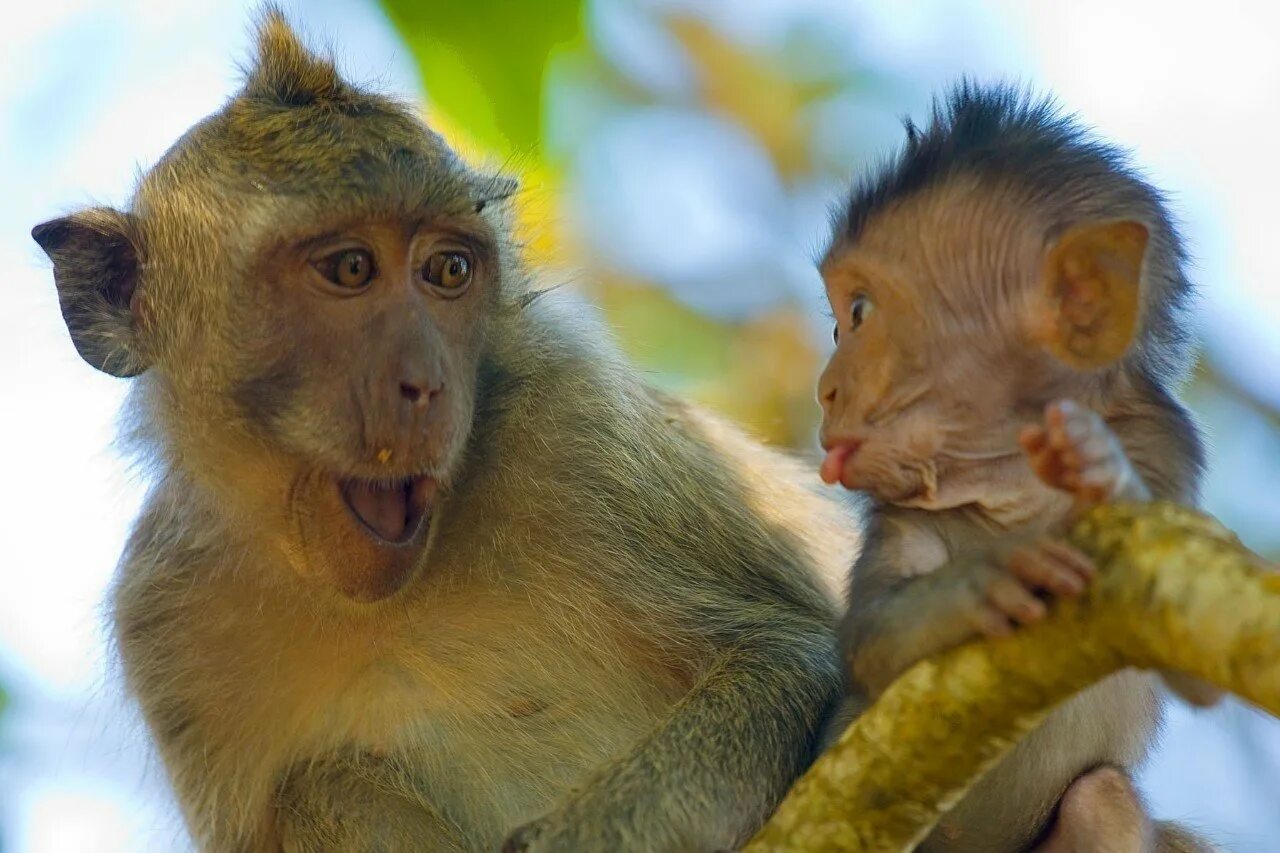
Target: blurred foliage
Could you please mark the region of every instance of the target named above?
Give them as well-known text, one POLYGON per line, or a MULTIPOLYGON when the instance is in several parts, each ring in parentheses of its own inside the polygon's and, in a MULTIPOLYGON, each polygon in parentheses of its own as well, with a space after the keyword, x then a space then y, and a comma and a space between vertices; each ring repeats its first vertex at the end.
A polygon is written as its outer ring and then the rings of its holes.
MULTIPOLYGON (((657 384, 707 404, 771 442, 798 447, 812 446, 817 411, 811 386, 819 361, 805 316, 789 306, 750 321, 731 323, 693 311, 656 282, 642 282, 607 266, 580 247, 578 237, 562 226, 563 176, 549 145, 545 114, 549 85, 587 84, 622 109, 651 105, 656 97, 624 79, 586 35, 582 0, 507 3, 489 0, 460 4, 443 0, 380 0, 417 61, 427 90, 429 120, 459 149, 518 171, 524 186, 518 202, 519 236, 535 264, 581 271, 571 276, 577 289, 600 306, 626 352, 657 384), (555 64, 565 72, 554 79, 548 69, 555 64)), ((746 130, 769 156, 784 181, 811 172, 811 129, 804 107, 839 85, 833 79, 796 79, 777 58, 760 56, 736 44, 699 18, 680 14, 660 21, 684 53, 694 73, 696 106, 746 130)))
POLYGON ((818 355, 806 337, 804 318, 792 310, 778 310, 737 324, 715 321, 678 302, 660 288, 614 278, 595 286, 590 292, 618 333, 624 352, 650 374, 655 383, 703 403, 771 440, 797 447, 809 444, 814 434, 815 401, 812 381, 819 371, 818 355))
POLYGON ((504 157, 535 152, 543 139, 543 97, 547 66, 556 52, 578 46, 583 39, 582 0, 539 0, 535 2, 510 2, 506 0, 383 0, 384 8, 414 54, 429 89, 434 106, 466 128, 467 134, 491 153, 504 157))
POLYGON ((781 176, 790 178, 809 173, 812 168, 812 121, 807 109, 814 101, 833 93, 842 85, 836 77, 801 80, 775 57, 757 55, 733 43, 702 20, 687 16, 674 16, 667 21, 668 28, 683 47, 696 72, 701 96, 708 108, 730 119, 752 135, 771 156, 781 176))

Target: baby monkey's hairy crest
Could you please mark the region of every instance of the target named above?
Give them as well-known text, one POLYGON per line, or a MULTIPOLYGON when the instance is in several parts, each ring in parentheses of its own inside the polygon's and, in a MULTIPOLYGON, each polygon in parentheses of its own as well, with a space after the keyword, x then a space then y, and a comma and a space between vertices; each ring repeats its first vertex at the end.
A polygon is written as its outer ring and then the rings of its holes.
MULTIPOLYGON (((871 494, 871 538, 854 566, 842 636, 853 712, 913 663, 980 635, 1000 636, 1043 617, 1053 597, 1079 595, 1092 577, 1093 565, 1060 540, 1074 507, 1101 500, 1196 500, 1203 455, 1196 426, 1172 394, 1190 369, 1189 296, 1182 245, 1158 192, 1134 172, 1122 151, 1099 141, 1048 101, 1002 86, 983 88, 965 81, 935 105, 928 127, 908 126, 908 142, 899 155, 858 183, 838 212, 821 269, 836 320, 836 349, 820 380, 824 480, 871 494)), ((1126 838, 1162 849, 1197 849, 1195 841, 1174 826, 1150 826, 1125 773, 1143 757, 1160 713, 1152 677, 1126 671, 1079 695, 1050 717, 948 815, 925 849, 1022 850, 1037 838, 1062 799, 1049 849, 1128 849, 1126 838), (1119 767, 1082 776, 1103 763, 1119 767)), ((1170 683, 1197 701, 1212 701, 1213 692, 1170 676, 1170 683)))

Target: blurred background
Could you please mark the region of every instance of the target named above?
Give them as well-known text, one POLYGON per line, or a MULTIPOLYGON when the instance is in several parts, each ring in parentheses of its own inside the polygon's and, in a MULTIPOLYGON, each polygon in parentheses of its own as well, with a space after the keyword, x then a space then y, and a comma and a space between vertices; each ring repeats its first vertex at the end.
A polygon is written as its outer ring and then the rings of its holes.
MULTIPOLYGON (((925 117, 930 94, 962 74, 1022 81, 1053 92, 1106 136, 1128 147, 1171 198, 1190 239, 1201 298, 1202 367, 1187 393, 1213 444, 1206 504, 1257 551, 1280 558, 1280 228, 1280 163, 1265 152, 1280 132, 1280 11, 1273 4, 982 0, 901 3, 890 0, 468 0, 295 0, 284 7, 317 46, 331 45, 348 76, 423 103, 430 120, 470 157, 522 174, 521 233, 547 284, 564 284, 612 325, 626 351, 660 384, 721 410, 772 443, 812 454, 817 414, 811 387, 829 346, 830 325, 813 262, 825 232, 827 211, 851 173, 902 142, 901 116, 925 117)), ((251 3, 186 0, 44 0, 7 9, 0 70, 0 255, 6 307, 0 318, 0 533, 0 851, 168 851, 190 847, 138 721, 121 697, 104 630, 103 598, 144 486, 110 444, 125 382, 96 373, 78 359, 63 329, 47 263, 28 235, 31 225, 89 202, 126 203, 133 180, 193 122, 217 108, 238 86, 237 64, 248 60, 251 3)), ((1157 815, 1191 821, 1235 851, 1280 850, 1280 723, 1233 702, 1205 713, 1177 706, 1141 782, 1157 815)))

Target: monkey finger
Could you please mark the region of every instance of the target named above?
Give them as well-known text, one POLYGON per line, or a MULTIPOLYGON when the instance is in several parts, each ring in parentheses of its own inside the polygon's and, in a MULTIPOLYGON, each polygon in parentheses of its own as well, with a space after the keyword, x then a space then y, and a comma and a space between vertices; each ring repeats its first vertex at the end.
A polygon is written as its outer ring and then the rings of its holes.
POLYGON ((1061 465, 1068 470, 1081 468, 1085 464, 1085 460, 1077 447, 1072 441, 1068 440, 1061 448, 1057 449, 1057 454, 1061 465))
POLYGON ((1068 400, 1063 402, 1059 409, 1062 413, 1064 428, 1068 435, 1079 438, 1083 438, 1095 432, 1102 426, 1101 421, 1097 414, 1092 410, 1068 400))
POLYGON ((1010 556, 1008 564, 1010 572, 1027 586, 1045 591, 1060 596, 1074 597, 1082 593, 1085 587, 1085 582, 1073 568, 1059 560, 1055 555, 1037 547, 1017 549, 1010 556))
POLYGON ((1096 504, 1106 502, 1112 498, 1114 490, 1114 483, 1099 479, 1088 480, 1082 473, 1075 473, 1074 478, 1076 484, 1072 490, 1078 501, 1087 504, 1096 504))
POLYGON ((986 589, 986 600, 1007 618, 1020 625, 1030 624, 1044 617, 1046 610, 1044 603, 1039 599, 1022 583, 1010 574, 1003 574, 991 580, 986 589))
POLYGON ((1110 434, 1104 429, 1088 433, 1075 443, 1075 452, 1084 460, 1089 462, 1104 461, 1113 461, 1117 455, 1117 449, 1110 434))
POLYGON ((975 631, 982 636, 989 638, 998 638, 1010 636, 1014 633, 1015 627, 1006 616, 996 609, 980 601, 970 612, 969 617, 975 631))
POLYGON ((1044 428, 1039 425, 1029 425, 1021 429, 1018 436, 1019 443, 1023 450, 1030 455, 1040 454, 1047 449, 1048 441, 1044 428))
POLYGON ((1080 472, 1071 467, 1062 464, 1057 472, 1056 481, 1056 486, 1066 492, 1075 492, 1082 488, 1082 484, 1080 484, 1080 472))
POLYGON ((1045 538, 1038 542, 1039 549, 1086 581, 1092 580, 1097 575, 1097 568, 1095 562, 1087 555, 1065 541, 1049 538, 1045 538))
POLYGON ((1099 495, 1101 499, 1109 499, 1117 490, 1122 477, 1116 466, 1109 461, 1087 467, 1080 471, 1078 475, 1082 488, 1089 490, 1099 495))
POLYGON ((1064 449, 1069 444, 1070 440, 1065 427, 1065 417, 1056 404, 1051 404, 1046 414, 1045 425, 1049 446, 1056 450, 1064 449))

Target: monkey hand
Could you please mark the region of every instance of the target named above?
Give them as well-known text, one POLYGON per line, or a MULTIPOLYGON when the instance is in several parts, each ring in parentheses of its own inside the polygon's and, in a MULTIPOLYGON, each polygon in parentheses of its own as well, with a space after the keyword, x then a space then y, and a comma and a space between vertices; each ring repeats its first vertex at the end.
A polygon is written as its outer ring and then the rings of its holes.
POLYGON ((501 847, 500 853, 533 853, 537 851, 550 848, 540 844, 539 841, 545 821, 540 820, 521 826, 510 834, 501 847))
POLYGON ((1048 538, 1010 546, 978 564, 979 568, 972 578, 971 625, 979 634, 990 637, 1007 636, 1017 628, 1037 622, 1047 614, 1046 601, 1059 597, 1079 597, 1096 574, 1096 568, 1091 558, 1064 542, 1048 538))
POLYGON ((569 813, 577 803, 571 801, 567 806, 543 816, 514 830, 502 845, 500 853, 571 853, 600 847, 602 824, 594 821, 594 831, 588 831, 593 827, 590 822, 574 819, 569 813))
POLYGON ((1046 407, 1044 423, 1025 428, 1018 438, 1037 476, 1049 486, 1072 494, 1080 507, 1113 500, 1140 501, 1150 500, 1150 493, 1131 463, 1117 437, 1097 413, 1071 400, 1058 400, 1046 407))
MULTIPOLYGON (((500 853, 580 853, 584 851, 651 850, 714 850, 718 853, 731 853, 725 839, 716 839, 716 830, 710 830, 711 837, 703 837, 704 825, 681 828, 679 821, 673 822, 671 817, 642 819, 636 817, 651 811, 645 804, 645 792, 634 785, 622 785, 627 794, 622 800, 615 794, 608 794, 610 786, 589 784, 566 802, 510 833, 500 848, 500 853)), ((643 787, 648 788, 653 770, 645 769, 647 779, 643 787)), ((717 825, 719 820, 712 818, 707 823, 717 825)))

